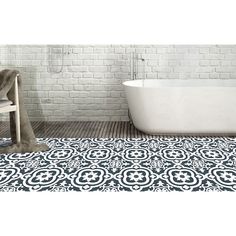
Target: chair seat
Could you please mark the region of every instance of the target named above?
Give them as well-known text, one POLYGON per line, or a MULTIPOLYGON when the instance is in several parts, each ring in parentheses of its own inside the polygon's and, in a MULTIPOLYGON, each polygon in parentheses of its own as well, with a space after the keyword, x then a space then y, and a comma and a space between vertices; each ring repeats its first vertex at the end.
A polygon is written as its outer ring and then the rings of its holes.
POLYGON ((7 100, 3 99, 1 100, 0 101, 0 108, 8 106, 12 104, 13 104, 12 101, 7 100))
MULTIPOLYGON (((5 96, 0 98, 0 113, 7 113, 14 112, 14 115, 16 116, 13 117, 15 121, 16 132, 16 142, 18 145, 21 141, 20 123, 20 118, 19 103, 19 99, 18 82, 18 78, 19 74, 17 74, 15 78, 14 85, 14 89, 15 97, 14 102, 7 100, 9 99, 5 96)), ((12 126, 11 117, 10 115, 10 117, 10 120, 12 126)))

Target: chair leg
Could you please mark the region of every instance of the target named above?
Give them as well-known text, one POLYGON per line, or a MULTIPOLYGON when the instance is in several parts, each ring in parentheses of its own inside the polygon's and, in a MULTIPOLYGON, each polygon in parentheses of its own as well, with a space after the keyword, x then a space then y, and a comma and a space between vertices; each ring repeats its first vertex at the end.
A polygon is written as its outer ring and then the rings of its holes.
POLYGON ((20 118, 19 105, 19 101, 18 86, 18 82, 17 78, 18 76, 17 74, 15 81, 15 102, 16 108, 15 115, 16 131, 16 140, 18 145, 21 141, 20 123, 20 118))
POLYGON ((18 145, 21 141, 20 125, 20 118, 19 109, 18 106, 15 113, 15 117, 16 131, 16 139, 18 145))

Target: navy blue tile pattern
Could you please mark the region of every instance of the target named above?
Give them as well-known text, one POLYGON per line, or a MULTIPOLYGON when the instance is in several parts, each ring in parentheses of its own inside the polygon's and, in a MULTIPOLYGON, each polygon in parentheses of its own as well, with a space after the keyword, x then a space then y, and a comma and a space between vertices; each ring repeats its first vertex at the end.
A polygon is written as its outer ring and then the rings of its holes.
MULTIPOLYGON (((50 150, 45 152, 18 154, 0 154, 0 191, 118 191, 152 191, 156 192, 163 191, 236 191, 236 138, 222 137, 160 137, 155 139, 149 138, 129 138, 125 139, 113 138, 82 138, 78 139, 74 138, 60 139, 54 138, 42 139, 38 139, 38 142, 45 142, 50 146, 50 150)), ((9 142, 9 139, 0 139, 0 146, 5 145, 9 142)))

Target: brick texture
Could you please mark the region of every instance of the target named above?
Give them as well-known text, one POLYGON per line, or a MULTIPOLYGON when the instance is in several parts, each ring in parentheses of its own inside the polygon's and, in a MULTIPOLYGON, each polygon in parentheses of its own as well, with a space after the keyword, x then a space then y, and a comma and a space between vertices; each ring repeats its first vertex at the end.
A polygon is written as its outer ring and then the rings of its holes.
MULTIPOLYGON (((236 45, 0 45, 0 70, 7 68, 15 68, 21 71, 24 78, 23 84, 24 88, 25 103, 31 120, 34 121, 40 120, 51 121, 78 121, 82 120, 93 121, 115 121, 128 120, 128 111, 122 82, 130 79, 130 52, 136 52, 139 56, 144 58, 146 62, 138 61, 138 69, 137 78, 164 79, 172 78, 175 79, 236 79, 236 45)), ((8 119, 7 115, 0 115, 1 120, 8 119)))

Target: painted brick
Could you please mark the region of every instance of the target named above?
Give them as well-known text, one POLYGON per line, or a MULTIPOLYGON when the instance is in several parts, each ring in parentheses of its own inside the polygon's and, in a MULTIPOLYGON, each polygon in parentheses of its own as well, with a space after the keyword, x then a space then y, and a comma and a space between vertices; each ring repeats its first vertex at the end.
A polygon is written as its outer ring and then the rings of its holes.
POLYGON ((89 69, 90 72, 105 72, 109 71, 109 67, 105 66, 90 66, 89 69))
POLYGON ((67 92, 67 96, 68 94, 71 98, 75 98, 80 97, 78 98, 82 97, 86 97, 89 96, 89 92, 79 91, 70 91, 69 94, 67 92))
POLYGON ((49 93, 49 97, 53 97, 51 98, 56 97, 54 98, 60 97, 58 98, 62 97, 65 98, 69 97, 69 92, 65 91, 50 91, 49 93))
POLYGON ((88 71, 88 67, 84 66, 72 66, 68 68, 68 71, 75 72, 87 72, 88 71))
MULTIPOLYGON (((23 76, 24 94, 24 99, 31 120, 128 120, 127 112, 128 107, 122 82, 130 79, 130 52, 135 52, 145 59, 145 62, 138 61, 138 71, 137 78, 160 79, 166 79, 170 78, 177 79, 181 78, 188 79, 236 79, 236 45, 65 45, 64 48, 58 44, 54 46, 50 55, 50 46, 46 45, 0 45, 0 69, 11 68, 16 68, 20 70, 23 76), (62 50, 64 53, 62 58, 61 54, 62 50)), ((0 120, 8 119, 8 116, 2 115, 0 120)))

